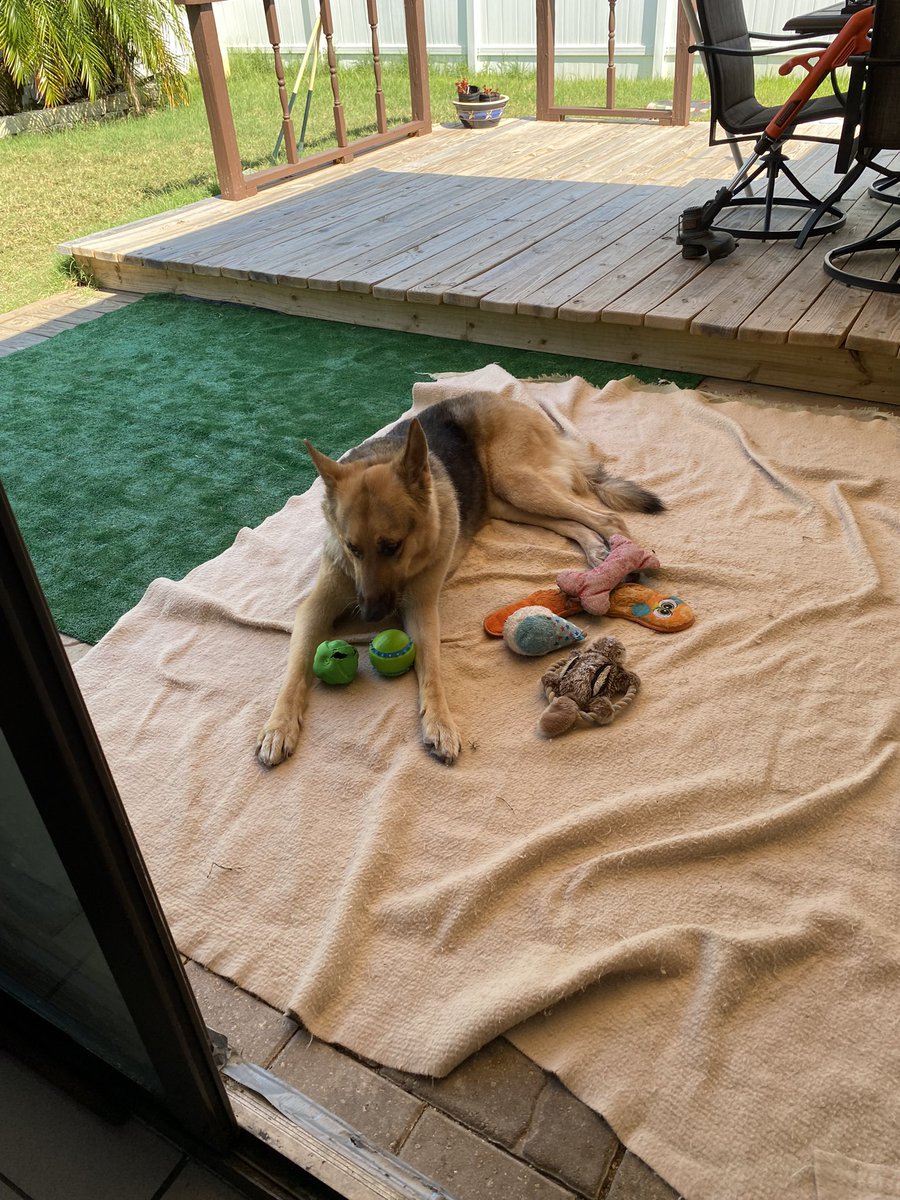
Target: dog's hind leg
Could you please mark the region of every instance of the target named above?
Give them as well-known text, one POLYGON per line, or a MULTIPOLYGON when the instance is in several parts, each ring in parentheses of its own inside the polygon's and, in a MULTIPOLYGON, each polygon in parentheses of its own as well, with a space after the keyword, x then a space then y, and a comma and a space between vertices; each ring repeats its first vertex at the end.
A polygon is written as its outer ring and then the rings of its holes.
POLYGON ((593 529, 577 521, 549 517, 527 511, 493 495, 489 501, 488 510, 491 517, 521 524, 527 524, 548 529, 576 543, 581 548, 589 567, 596 566, 606 558, 609 548, 605 539, 593 529))
POLYGON ((629 480, 609 476, 600 449, 560 414, 547 410, 540 412, 510 402, 505 409, 501 407, 488 448, 488 473, 493 492, 525 510, 578 521, 602 533, 590 516, 575 511, 570 504, 566 512, 559 506, 564 497, 589 505, 595 518, 600 504, 606 510, 630 510, 649 513, 662 511, 665 506, 656 494, 629 480))
MULTIPOLYGON (((583 525, 607 541, 616 532, 627 536, 628 531, 622 518, 602 507, 592 490, 581 496, 562 486, 558 479, 545 476, 539 471, 505 469, 501 479, 491 479, 493 494, 489 503, 493 506, 498 499, 525 513, 583 525)), ((514 519, 526 521, 531 518, 519 517, 514 519)))

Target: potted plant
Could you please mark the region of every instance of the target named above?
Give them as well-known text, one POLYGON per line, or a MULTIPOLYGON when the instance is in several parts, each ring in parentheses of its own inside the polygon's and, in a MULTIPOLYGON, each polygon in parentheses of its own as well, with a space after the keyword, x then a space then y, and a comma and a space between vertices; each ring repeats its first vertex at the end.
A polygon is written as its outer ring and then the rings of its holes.
POLYGON ((468 128, 487 128, 496 126, 499 122, 509 98, 498 92, 489 83, 471 84, 465 77, 455 82, 457 97, 453 103, 461 123, 468 128))

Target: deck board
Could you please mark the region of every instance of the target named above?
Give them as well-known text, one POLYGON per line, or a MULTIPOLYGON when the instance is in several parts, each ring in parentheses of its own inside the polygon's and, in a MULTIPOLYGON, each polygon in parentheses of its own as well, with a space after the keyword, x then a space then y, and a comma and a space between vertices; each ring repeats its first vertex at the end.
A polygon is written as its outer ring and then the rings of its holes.
MULTIPOLYGON (((552 304, 559 301, 558 316, 564 320, 622 322, 618 317, 618 302, 638 287, 643 287, 655 272, 676 257, 685 269, 679 286, 684 286, 697 272, 695 263, 685 264, 676 243, 678 215, 684 207, 709 197, 709 184, 705 182, 690 189, 679 189, 674 195, 668 191, 660 197, 661 204, 648 220, 640 221, 644 213, 638 214, 638 222, 596 256, 586 261, 572 277, 556 281, 554 289, 544 293, 544 306, 539 315, 550 316, 552 304), (573 283, 579 289, 573 296, 573 283)), ((655 292, 650 284, 640 309, 629 308, 627 322, 642 326, 648 313, 664 299, 664 294, 655 292)))
MULTIPOLYGON (((473 132, 446 127, 267 190, 242 203, 211 199, 67 243, 64 249, 104 284, 136 291, 171 291, 344 321, 596 357, 816 389, 827 369, 830 388, 854 397, 894 401, 900 396, 900 297, 877 295, 829 281, 822 268, 823 248, 865 234, 897 213, 867 196, 867 176, 845 198, 848 226, 830 239, 814 239, 798 252, 791 241, 762 243, 744 239, 731 257, 717 262, 683 260, 675 240, 678 215, 688 204, 706 201, 733 170, 728 147, 708 147, 705 126, 667 128, 628 122, 506 120, 495 130, 473 132)), ((833 148, 798 142, 791 150, 792 167, 816 190, 833 185, 833 148)))

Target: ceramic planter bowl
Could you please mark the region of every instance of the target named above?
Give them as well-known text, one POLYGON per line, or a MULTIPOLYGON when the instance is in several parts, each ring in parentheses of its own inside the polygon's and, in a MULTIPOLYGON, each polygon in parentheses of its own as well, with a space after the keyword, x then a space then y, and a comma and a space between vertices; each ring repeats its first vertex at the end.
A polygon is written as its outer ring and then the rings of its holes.
POLYGON ((458 99, 453 101, 458 117, 462 124, 468 128, 489 128, 498 125, 510 97, 501 94, 497 99, 482 101, 474 101, 458 99))

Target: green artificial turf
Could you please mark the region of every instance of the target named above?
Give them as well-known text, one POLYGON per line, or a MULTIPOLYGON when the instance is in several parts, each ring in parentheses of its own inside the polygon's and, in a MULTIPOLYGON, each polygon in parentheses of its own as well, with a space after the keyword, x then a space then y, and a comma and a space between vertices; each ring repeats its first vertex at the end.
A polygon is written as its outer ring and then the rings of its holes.
MULTIPOLYGON (((599 385, 630 372, 620 365, 313 320, 241 307, 156 295, 0 360, 0 473, 59 629, 84 641, 96 641, 130 608, 156 576, 178 577, 229 547, 241 526, 254 526, 310 486, 315 473, 301 443, 305 436, 330 455, 343 453, 409 407, 412 384, 434 372, 470 370, 495 361, 519 377, 556 373, 579 374, 599 385)), ((665 377, 691 387, 698 377, 666 372, 665 377)), ((639 378, 656 380, 660 370, 636 368, 639 378)))

